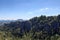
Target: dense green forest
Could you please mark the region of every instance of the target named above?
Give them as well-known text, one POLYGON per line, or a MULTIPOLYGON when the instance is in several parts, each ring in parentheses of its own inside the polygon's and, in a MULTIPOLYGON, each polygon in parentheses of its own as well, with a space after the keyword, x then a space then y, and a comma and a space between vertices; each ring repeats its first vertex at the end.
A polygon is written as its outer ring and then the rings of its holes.
POLYGON ((11 22, 7 24, 5 23, 4 25, 0 26, 0 40, 60 40, 60 15, 56 16, 46 16, 42 15, 39 17, 35 17, 31 19, 23 21, 19 21, 11 22))

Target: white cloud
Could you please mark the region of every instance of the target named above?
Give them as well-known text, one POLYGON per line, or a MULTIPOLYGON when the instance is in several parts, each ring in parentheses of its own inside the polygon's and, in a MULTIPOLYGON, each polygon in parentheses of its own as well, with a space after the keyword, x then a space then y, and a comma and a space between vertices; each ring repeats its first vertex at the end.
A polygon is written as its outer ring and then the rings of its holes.
POLYGON ((30 14, 39 13, 37 12, 41 13, 39 12, 44 12, 50 9, 48 8, 40 8, 42 9, 34 10, 26 13, 30 14))
POLYGON ((42 8, 32 11, 28 12, 28 14, 33 14, 31 15, 36 14, 39 15, 37 14, 44 15, 55 15, 60 14, 60 9, 58 8, 42 8), (58 12, 59 12, 59 13, 58 14, 58 12))
POLYGON ((40 11, 44 11, 50 9, 48 8, 44 8, 40 9, 40 11))
POLYGON ((0 17, 0 20, 17 20, 14 18, 6 18, 0 17))

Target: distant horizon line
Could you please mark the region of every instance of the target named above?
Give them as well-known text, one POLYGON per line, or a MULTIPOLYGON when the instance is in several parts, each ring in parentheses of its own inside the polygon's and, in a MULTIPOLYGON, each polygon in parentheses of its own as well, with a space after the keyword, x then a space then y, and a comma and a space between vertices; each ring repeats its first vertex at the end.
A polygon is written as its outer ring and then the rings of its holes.
POLYGON ((16 19, 14 18, 0 18, 0 20, 28 20, 35 17, 46 16, 46 17, 51 16, 56 16, 60 15, 60 14, 56 15, 44 15, 36 16, 29 18, 25 19, 21 18, 22 19, 18 18, 16 19))

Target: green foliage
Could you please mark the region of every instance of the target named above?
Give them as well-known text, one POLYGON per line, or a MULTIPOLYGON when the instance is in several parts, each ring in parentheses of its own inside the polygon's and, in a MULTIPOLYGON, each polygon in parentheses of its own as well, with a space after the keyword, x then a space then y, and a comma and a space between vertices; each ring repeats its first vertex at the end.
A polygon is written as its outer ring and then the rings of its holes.
POLYGON ((41 15, 43 16, 37 17, 35 17, 29 20, 23 21, 22 22, 20 21, 12 22, 8 24, 4 24, 3 26, 0 26, 0 40, 60 40, 60 15, 56 16, 48 16, 48 17, 41 15))

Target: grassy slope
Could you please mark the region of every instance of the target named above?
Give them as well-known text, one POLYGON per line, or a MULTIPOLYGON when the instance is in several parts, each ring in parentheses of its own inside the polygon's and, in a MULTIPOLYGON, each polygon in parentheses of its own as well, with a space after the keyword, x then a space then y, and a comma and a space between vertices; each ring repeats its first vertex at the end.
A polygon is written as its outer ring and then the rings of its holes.
MULTIPOLYGON (((31 36, 30 38, 31 35, 26 35, 28 36, 24 35, 23 38, 13 37, 10 33, 6 34, 4 33, 6 32, 1 32, 0 30, 0 40, 31 40, 31 36)), ((51 37, 51 40, 60 40, 60 36, 59 35, 55 35, 51 37)))

